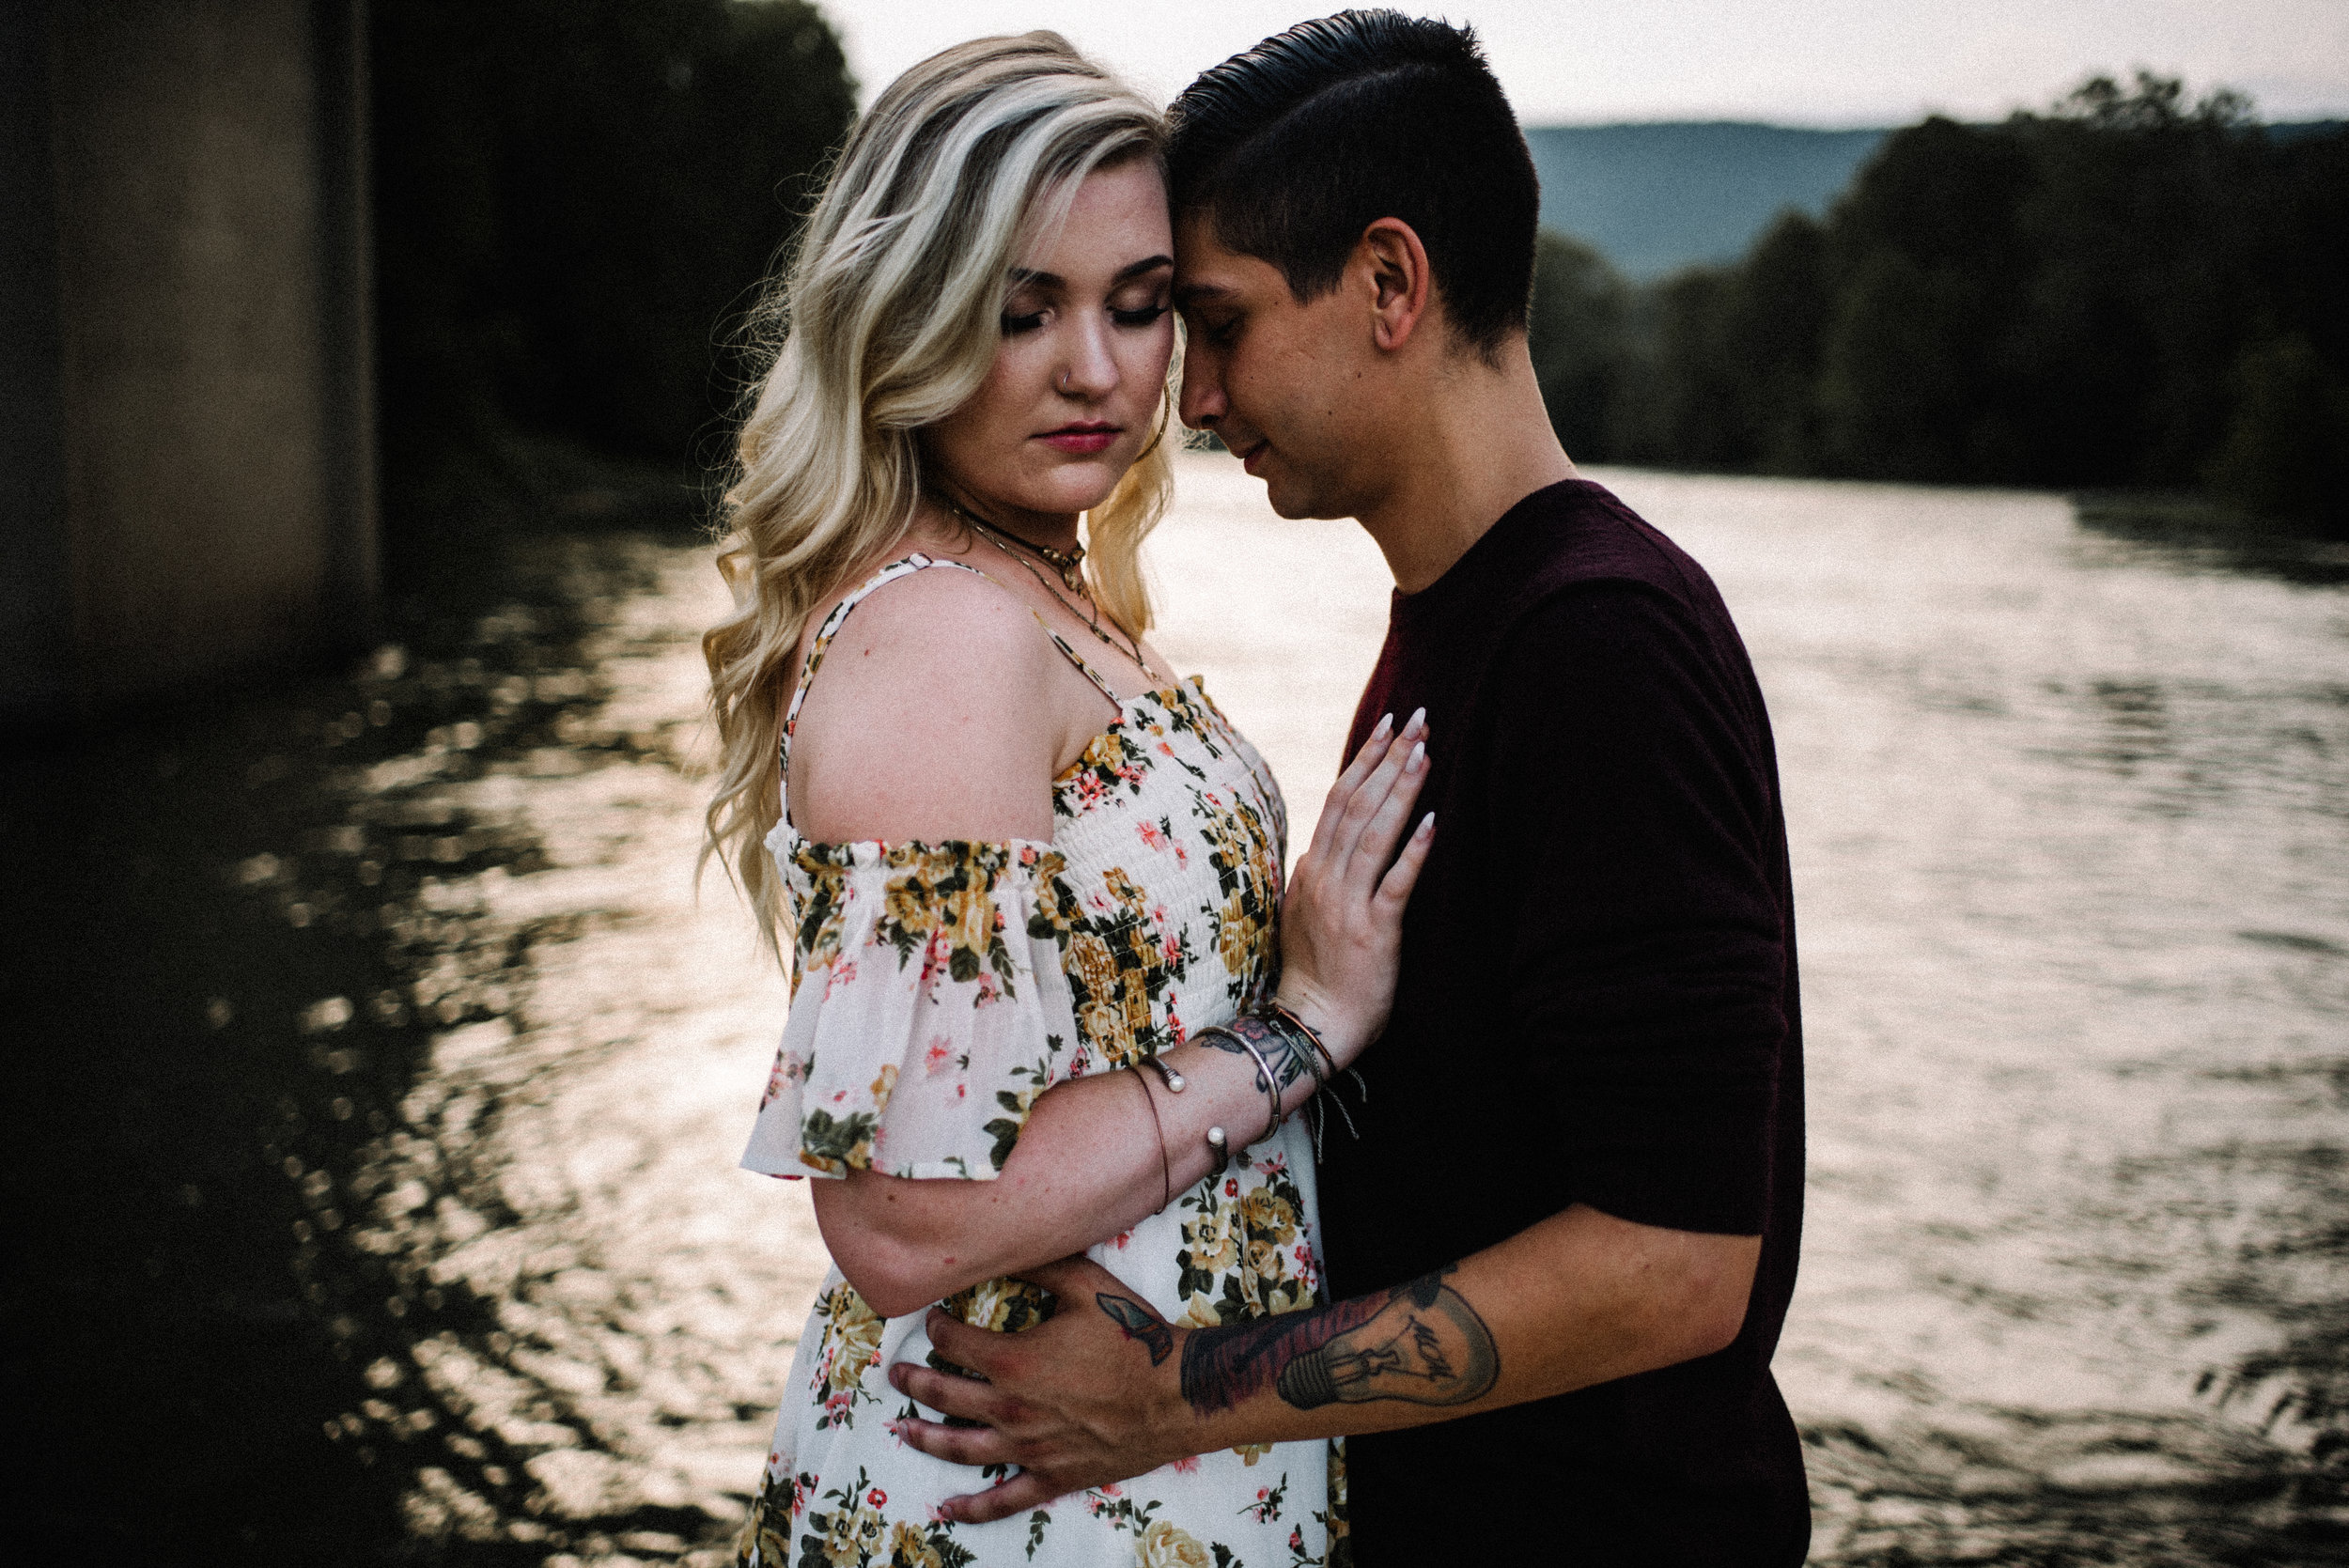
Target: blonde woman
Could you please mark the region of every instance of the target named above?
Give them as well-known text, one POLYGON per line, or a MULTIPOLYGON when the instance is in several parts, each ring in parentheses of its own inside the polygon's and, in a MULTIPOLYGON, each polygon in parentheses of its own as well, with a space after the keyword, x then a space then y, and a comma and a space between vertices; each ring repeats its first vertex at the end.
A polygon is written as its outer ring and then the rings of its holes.
POLYGON ((1313 1306, 1320 1293, 1312 1146, 1298 1109, 1375 1036, 1388 1010, 1401 914, 1433 825, 1405 831, 1425 768, 1418 721, 1383 725, 1340 780, 1283 899, 1284 810, 1270 773, 1197 684, 1174 681, 1154 646, 1137 551, 1167 499, 1172 262, 1159 113, 1051 33, 966 43, 916 66, 880 95, 846 147, 778 292, 781 345, 742 434, 724 564, 739 609, 705 639, 724 758, 709 830, 772 935, 792 938, 794 1001, 744 1164, 782 1177, 816 1176, 815 1209, 835 1264, 803 1333, 740 1555, 745 1565, 1323 1562, 1343 1529, 1342 1480, 1324 1443, 1217 1452, 992 1525, 957 1521, 941 1505, 971 1487, 970 1473, 897 1442, 895 1422, 930 1414, 891 1390, 889 1366, 932 1359, 924 1317, 934 1302, 974 1326, 1017 1330, 1057 1305, 1019 1275, 1085 1252, 1134 1294, 1088 1301, 1163 1356, 1159 1319, 1223 1324, 1313 1306))

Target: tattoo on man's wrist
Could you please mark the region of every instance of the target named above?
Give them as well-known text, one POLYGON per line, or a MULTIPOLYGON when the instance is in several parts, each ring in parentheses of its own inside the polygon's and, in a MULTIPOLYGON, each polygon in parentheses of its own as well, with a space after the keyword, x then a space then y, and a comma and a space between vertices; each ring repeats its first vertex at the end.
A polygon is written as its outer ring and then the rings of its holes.
POLYGON ((1107 1293, 1096 1293, 1097 1303, 1128 1338, 1140 1342, 1147 1348, 1153 1367, 1162 1363, 1173 1349, 1172 1327, 1145 1307, 1125 1296, 1107 1293))
POLYGON ((1490 1332, 1467 1300, 1442 1281, 1451 1266, 1383 1294, 1354 1298, 1312 1311, 1192 1331, 1185 1343, 1180 1371, 1182 1392, 1194 1410, 1203 1415, 1230 1407, 1270 1386, 1293 1408, 1311 1409, 1331 1403, 1367 1403, 1389 1400, 1433 1405, 1466 1404, 1486 1394, 1499 1380, 1499 1353, 1490 1332))

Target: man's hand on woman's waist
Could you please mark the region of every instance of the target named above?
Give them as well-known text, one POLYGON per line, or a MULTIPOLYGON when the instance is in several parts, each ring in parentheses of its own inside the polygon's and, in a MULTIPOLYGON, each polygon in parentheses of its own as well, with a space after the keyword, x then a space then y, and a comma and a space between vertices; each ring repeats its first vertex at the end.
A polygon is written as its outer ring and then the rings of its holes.
POLYGON ((904 1362, 888 1369, 894 1387, 926 1406, 982 1427, 908 1420, 895 1426, 900 1438, 926 1453, 969 1465, 1019 1465, 1021 1474, 944 1505, 952 1517, 981 1523, 1045 1505, 1051 1498, 1128 1478, 1190 1454, 1248 1444, 1319 1438, 1430 1424, 1645 1372, 1725 1349, 1741 1328, 1761 1246, 1758 1237, 1707 1234, 1639 1225, 1579 1204, 1445 1269, 1388 1290, 1295 1313, 1203 1328, 1170 1326, 1111 1273, 1078 1258, 1028 1273, 1061 1300, 1052 1320, 1016 1335, 987 1333, 933 1310, 926 1328, 940 1355, 986 1377, 984 1384, 904 1362))

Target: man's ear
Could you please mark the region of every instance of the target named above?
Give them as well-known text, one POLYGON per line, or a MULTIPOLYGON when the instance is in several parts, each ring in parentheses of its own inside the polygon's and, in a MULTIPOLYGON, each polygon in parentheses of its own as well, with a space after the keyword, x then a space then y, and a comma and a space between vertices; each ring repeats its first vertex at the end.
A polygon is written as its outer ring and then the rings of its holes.
POLYGON ((1434 291, 1427 254, 1418 235, 1406 222, 1394 217, 1377 219, 1366 227, 1356 248, 1354 265, 1366 273, 1374 309, 1373 330, 1375 346, 1388 352, 1403 349, 1428 313, 1434 291))

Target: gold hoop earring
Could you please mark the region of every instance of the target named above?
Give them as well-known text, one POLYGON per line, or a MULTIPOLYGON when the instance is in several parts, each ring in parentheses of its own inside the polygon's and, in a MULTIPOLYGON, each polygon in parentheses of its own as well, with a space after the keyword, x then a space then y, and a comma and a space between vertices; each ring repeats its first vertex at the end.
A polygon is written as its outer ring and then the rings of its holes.
POLYGON ((1162 389, 1158 413, 1151 437, 1133 460, 1138 464, 1154 452, 1163 439, 1170 422, 1173 401, 1173 393, 1171 387, 1162 389))

